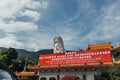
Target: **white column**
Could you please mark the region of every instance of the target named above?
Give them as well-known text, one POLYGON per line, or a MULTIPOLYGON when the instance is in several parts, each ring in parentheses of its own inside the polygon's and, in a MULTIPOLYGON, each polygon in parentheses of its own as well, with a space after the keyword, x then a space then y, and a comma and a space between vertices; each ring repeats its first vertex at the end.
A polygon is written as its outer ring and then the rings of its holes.
POLYGON ((90 74, 86 75, 86 80, 94 80, 94 75, 93 74, 90 74))

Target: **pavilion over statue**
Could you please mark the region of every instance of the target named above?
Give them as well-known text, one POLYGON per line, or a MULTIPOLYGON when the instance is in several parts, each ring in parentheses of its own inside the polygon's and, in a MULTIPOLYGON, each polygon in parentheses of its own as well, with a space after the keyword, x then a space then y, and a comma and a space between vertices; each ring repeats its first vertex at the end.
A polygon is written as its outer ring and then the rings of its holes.
POLYGON ((54 37, 53 41, 54 39, 54 47, 53 50, 54 48, 54 53, 64 53, 65 52, 63 40, 60 36, 58 37, 54 37))

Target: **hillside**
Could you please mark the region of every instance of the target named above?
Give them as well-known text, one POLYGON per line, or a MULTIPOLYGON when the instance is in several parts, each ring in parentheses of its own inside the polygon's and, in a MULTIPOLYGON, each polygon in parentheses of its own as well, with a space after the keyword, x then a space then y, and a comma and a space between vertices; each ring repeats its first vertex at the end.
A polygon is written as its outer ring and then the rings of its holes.
MULTIPOLYGON (((36 52, 32 52, 22 49, 16 49, 18 53, 18 60, 25 60, 26 58, 26 57, 30 60, 37 62, 38 60, 39 55, 42 54, 49 53, 53 53, 53 49, 48 49, 40 50, 36 52)), ((0 47, 0 51, 3 50, 7 49, 8 48, 0 47)))
POLYGON ((27 55, 27 57, 38 58, 40 54, 51 53, 53 53, 53 50, 52 49, 48 49, 40 50, 36 52, 32 52, 22 49, 16 49, 19 54, 19 59, 21 57, 22 58, 26 57, 27 55))

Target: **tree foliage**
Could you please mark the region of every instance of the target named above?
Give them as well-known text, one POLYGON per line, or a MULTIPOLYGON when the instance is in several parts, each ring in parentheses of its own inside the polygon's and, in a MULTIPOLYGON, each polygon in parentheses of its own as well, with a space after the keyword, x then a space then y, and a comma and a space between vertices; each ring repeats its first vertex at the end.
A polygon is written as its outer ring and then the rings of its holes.
POLYGON ((100 76, 100 80, 110 80, 109 69, 104 67, 101 67, 101 70, 102 72, 100 76))
POLYGON ((0 53, 0 68, 8 71, 23 71, 25 64, 25 58, 28 57, 29 57, 27 63, 30 64, 36 64, 34 60, 36 58, 32 57, 34 58, 24 55, 21 56, 23 57, 18 59, 19 56, 17 55, 20 54, 16 51, 17 50, 13 48, 9 48, 7 49, 1 50, 0 53))
POLYGON ((120 60, 120 49, 115 50, 111 51, 112 54, 115 60, 120 60))
POLYGON ((120 65, 116 64, 115 64, 110 68, 102 68, 101 72, 102 71, 100 78, 101 76, 102 80, 120 80, 120 65))
POLYGON ((15 65, 14 66, 15 62, 16 58, 17 59, 18 52, 13 48, 7 48, 9 49, 2 50, 0 54, 0 67, 3 69, 10 70, 14 70, 14 68, 13 68, 15 65))
POLYGON ((116 64, 113 64, 115 65, 111 67, 109 72, 111 73, 109 73, 111 77, 111 80, 120 80, 120 65, 116 64))

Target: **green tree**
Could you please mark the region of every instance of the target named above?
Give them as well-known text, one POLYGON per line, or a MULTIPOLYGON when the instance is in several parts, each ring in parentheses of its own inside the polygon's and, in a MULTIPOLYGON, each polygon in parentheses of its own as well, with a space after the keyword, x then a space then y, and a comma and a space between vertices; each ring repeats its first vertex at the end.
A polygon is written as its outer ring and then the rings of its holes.
POLYGON ((15 62, 15 61, 17 58, 18 52, 13 48, 7 48, 9 49, 2 50, 0 54, 1 58, 0 56, 0 63, 1 61, 0 66, 1 64, 2 68, 6 68, 6 70, 14 70, 14 67, 13 69, 15 62))
POLYGON ((101 68, 102 74, 101 72, 100 78, 102 78, 102 80, 120 80, 120 65, 116 64, 115 64, 110 68, 101 68))
POLYGON ((120 49, 116 49, 118 50, 112 50, 111 52, 115 60, 120 60, 120 49))
POLYGON ((111 67, 109 73, 110 71, 111 80, 120 80, 120 65, 116 64, 113 64, 115 65, 111 67))
POLYGON ((109 69, 104 67, 101 67, 101 70, 102 72, 100 76, 100 80, 110 80, 109 69))

